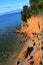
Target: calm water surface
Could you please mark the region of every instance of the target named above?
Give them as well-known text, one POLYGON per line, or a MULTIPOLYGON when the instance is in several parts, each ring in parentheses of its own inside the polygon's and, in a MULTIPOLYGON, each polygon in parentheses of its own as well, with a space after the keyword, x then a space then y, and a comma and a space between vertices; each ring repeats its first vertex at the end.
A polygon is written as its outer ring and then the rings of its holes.
POLYGON ((21 25, 21 13, 19 12, 15 13, 13 13, 2 15, 0 15, 0 30, 7 29, 15 28, 21 25))

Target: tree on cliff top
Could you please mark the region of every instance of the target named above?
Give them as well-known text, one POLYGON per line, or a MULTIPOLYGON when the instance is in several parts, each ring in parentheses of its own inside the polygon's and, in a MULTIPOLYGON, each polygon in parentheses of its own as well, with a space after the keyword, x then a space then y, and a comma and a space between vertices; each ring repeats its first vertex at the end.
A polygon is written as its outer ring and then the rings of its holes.
POLYGON ((30 6, 29 7, 27 6, 23 6, 23 10, 21 12, 21 17, 23 21, 27 21, 27 17, 28 18, 32 15, 33 15, 37 14, 35 15, 43 13, 43 0, 30 0, 30 6))
POLYGON ((43 12, 43 0, 30 0, 30 6, 32 14, 39 14, 43 12))
POLYGON ((28 6, 26 4, 24 7, 23 5, 23 10, 21 12, 21 17, 23 21, 27 21, 27 18, 31 17, 30 16, 30 11, 28 6))

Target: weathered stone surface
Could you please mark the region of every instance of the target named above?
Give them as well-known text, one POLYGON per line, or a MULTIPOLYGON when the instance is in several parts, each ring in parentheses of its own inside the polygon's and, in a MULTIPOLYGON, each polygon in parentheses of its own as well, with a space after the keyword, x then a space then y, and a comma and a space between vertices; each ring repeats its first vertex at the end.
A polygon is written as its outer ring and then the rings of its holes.
POLYGON ((41 46, 43 46, 43 41, 42 43, 43 39, 43 31, 42 33, 43 25, 42 20, 40 15, 36 15, 38 16, 31 16, 31 18, 27 19, 27 23, 25 28, 23 25, 23 23, 20 29, 15 32, 18 32, 20 33, 23 34, 24 38, 25 43, 24 41, 24 46, 18 58, 18 62, 20 59, 20 63, 17 65, 30 65, 34 64, 35 65, 39 65, 40 63, 40 61, 42 54, 43 51, 41 50, 41 46), (29 37, 29 41, 28 39, 29 37), (37 36, 36 37, 36 35, 37 35, 37 36), (27 42, 26 43, 26 41, 27 41, 27 42), (32 50, 30 50, 30 49, 31 49, 32 50), (30 52, 31 51, 31 54, 30 52), (30 63, 30 61, 31 61, 31 62, 30 63))

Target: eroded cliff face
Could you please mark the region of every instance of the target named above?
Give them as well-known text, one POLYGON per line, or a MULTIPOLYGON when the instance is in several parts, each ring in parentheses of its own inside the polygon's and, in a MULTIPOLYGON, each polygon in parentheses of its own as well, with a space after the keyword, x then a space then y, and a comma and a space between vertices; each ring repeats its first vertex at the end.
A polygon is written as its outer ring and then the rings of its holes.
MULTIPOLYGON (((43 26, 42 17, 39 15, 35 16, 32 16, 28 19, 27 20, 26 26, 24 28, 23 23, 21 27, 21 28, 16 31, 17 32, 21 33, 23 35, 24 39, 23 43, 24 43, 25 46, 23 48, 19 56, 18 55, 18 60, 16 64, 17 65, 40 65, 40 61, 42 57, 43 51, 42 52, 41 47, 43 47, 43 43, 42 45, 43 42, 40 41, 41 32, 43 28, 43 26), (28 40, 28 44, 27 42, 28 40), (29 41, 30 41, 30 42, 29 43, 29 41)), ((43 63, 41 64, 43 65, 43 63)), ((43 39, 43 38, 42 37, 42 39, 43 39)))

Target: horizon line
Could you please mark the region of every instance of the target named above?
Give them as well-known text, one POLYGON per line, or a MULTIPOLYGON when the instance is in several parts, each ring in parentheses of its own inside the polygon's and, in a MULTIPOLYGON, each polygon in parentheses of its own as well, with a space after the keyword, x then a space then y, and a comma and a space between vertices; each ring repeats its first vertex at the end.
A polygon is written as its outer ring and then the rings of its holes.
POLYGON ((0 17, 2 15, 13 13, 21 12, 22 9, 16 9, 18 10, 7 11, 9 12, 0 13, 0 17))

